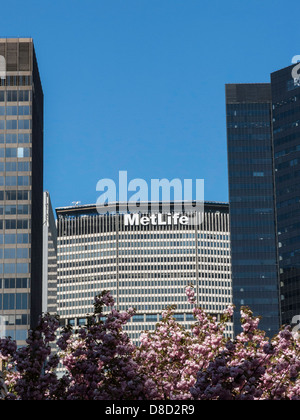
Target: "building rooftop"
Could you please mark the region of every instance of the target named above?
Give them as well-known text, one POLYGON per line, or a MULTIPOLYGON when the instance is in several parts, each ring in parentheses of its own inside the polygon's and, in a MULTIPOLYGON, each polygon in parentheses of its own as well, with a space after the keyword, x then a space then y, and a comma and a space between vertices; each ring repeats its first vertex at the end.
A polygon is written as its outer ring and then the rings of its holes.
MULTIPOLYGON (((90 215, 107 214, 119 214, 130 213, 130 209, 128 209, 128 205, 133 205, 133 203, 120 202, 116 202, 106 205, 100 204, 102 205, 91 204, 83 205, 79 204, 71 206, 61 207, 56 208, 57 217, 71 216, 78 217, 90 215)), ((147 213, 151 211, 159 212, 164 211, 162 208, 163 204, 168 205, 171 212, 174 211, 175 205, 180 206, 182 211, 186 210, 184 206, 191 205, 195 208, 196 202, 172 202, 168 203, 158 202, 140 202, 139 212, 147 213)), ((225 202, 205 201, 204 204, 205 211, 216 211, 229 212, 229 204, 225 202)), ((198 206, 204 203, 198 202, 198 206)), ((177 207, 175 211, 179 211, 177 207)))

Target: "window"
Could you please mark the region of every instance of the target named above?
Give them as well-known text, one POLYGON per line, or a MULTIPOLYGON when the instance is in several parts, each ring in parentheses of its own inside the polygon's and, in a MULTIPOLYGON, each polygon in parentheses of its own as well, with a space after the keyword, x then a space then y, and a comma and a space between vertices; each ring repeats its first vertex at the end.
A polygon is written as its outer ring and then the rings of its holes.
POLYGON ((31 168, 30 162, 25 162, 21 161, 19 162, 18 163, 18 171, 23 172, 28 172, 32 169, 31 168))
POLYGON ((17 177, 15 176, 6 176, 5 178, 5 182, 6 186, 16 186, 17 184, 17 177))
POLYGON ((30 101, 30 92, 26 90, 27 91, 21 91, 23 90, 19 91, 19 102, 26 102, 30 101))
POLYGON ((31 120, 19 120, 19 129, 30 129, 31 127, 31 120))
POLYGON ((21 274, 29 273, 29 264, 25 263, 17 263, 16 266, 16 272, 19 274, 23 273, 21 274))
POLYGON ((24 148, 20 147, 18 148, 17 149, 17 157, 19 158, 30 157, 30 148, 24 148))
POLYGON ((28 336, 27 331, 28 330, 16 330, 16 340, 19 341, 26 341, 28 336))
POLYGON ((6 205, 5 208, 5 214, 8 215, 16 215, 16 205, 6 205))
POLYGON ((8 249, 4 249, 4 259, 12 259, 16 258, 16 249, 14 248, 6 248, 8 249))
POLYGON ((3 296, 3 310, 11 310, 15 309, 15 294, 9 293, 5 293, 3 296))
POLYGON ((16 130, 18 128, 17 121, 18 120, 7 120, 6 123, 6 129, 9 130, 16 130))
POLYGON ((5 263, 3 264, 4 268, 4 274, 14 274, 16 271, 16 264, 10 263, 5 263))
POLYGON ((14 116, 18 115, 18 107, 16 106, 7 106, 6 109, 6 115, 10 116, 14 116))
POLYGON ((8 90, 7 93, 7 102, 17 102, 18 100, 17 94, 19 92, 15 90, 11 91, 13 90, 8 90))
MULTIPOLYGON (((24 234, 20 233, 22 234, 17 234, 17 243, 21 244, 25 244, 29 243, 30 239, 30 235, 28 234, 24 234)), ((14 236, 16 236, 15 234, 14 236)))
POLYGON ((4 237, 4 243, 7 244, 15 244, 16 242, 16 235, 14 234, 5 234, 4 237))
POLYGON ((7 230, 16 229, 16 220, 9 220, 11 219, 5 221, 5 229, 7 230))
POLYGON ((28 176, 18 176, 18 185, 21 186, 26 186, 30 185, 30 177, 28 176))
POLYGON ((26 116, 30 115, 30 107, 28 106, 19 106, 19 115, 23 115, 26 116))
POLYGON ((30 206, 26 205, 19 204, 18 207, 18 214, 20 215, 24 215, 25 213, 25 215, 29 213, 29 207, 30 206))
POLYGON ((16 288, 28 288, 29 286, 29 280, 26 278, 17 278, 16 281, 16 288))
POLYGON ((7 162, 6 165, 6 171, 9 172, 16 172, 17 168, 17 166, 16 162, 7 162))
POLYGON ((6 142, 7 144, 12 143, 17 143, 17 134, 9 133, 7 134, 6 135, 6 142))
POLYGON ((10 148, 6 148, 5 152, 5 156, 8 158, 13 158, 17 157, 17 150, 16 148, 8 147, 10 148))
POLYGON ((18 136, 18 142, 21 143, 30 143, 31 141, 31 137, 29 133, 20 133, 18 136))

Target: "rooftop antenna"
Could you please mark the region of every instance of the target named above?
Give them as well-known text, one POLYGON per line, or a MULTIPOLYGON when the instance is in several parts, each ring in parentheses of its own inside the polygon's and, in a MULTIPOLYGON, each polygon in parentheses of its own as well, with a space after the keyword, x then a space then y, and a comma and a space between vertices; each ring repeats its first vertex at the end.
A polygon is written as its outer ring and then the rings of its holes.
POLYGON ((79 204, 81 204, 81 201, 73 201, 72 204, 76 207, 78 207, 79 204))

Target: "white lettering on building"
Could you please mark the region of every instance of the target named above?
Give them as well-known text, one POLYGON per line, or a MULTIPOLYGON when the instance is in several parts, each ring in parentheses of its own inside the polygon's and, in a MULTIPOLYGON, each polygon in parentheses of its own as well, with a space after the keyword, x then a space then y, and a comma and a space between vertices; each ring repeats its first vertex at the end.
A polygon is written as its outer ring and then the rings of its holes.
POLYGON ((141 225, 146 226, 150 225, 155 226, 162 226, 167 225, 169 226, 173 224, 176 225, 180 224, 181 225, 188 225, 189 221, 189 217, 184 215, 180 215, 179 213, 169 214, 158 213, 156 214, 152 214, 148 216, 137 214, 124 214, 124 225, 127 226, 139 226, 141 225))

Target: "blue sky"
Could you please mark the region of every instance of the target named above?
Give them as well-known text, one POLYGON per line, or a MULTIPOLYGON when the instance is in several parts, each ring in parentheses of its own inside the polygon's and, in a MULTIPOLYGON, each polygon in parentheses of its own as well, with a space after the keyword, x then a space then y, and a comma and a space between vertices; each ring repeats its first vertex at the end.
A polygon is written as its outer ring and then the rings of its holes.
POLYGON ((142 178, 149 182, 151 178, 205 179, 205 200, 228 201, 225 102, 225 83, 242 83, 269 82, 270 73, 291 64, 292 56, 300 54, 299 24, 295 16, 299 6, 299 1, 259 0, 246 1, 236 0, 85 0, 38 0, 15 1, 1 3, 0 37, 34 37, 45 97, 45 189, 49 189, 54 207, 71 205, 72 201, 80 201, 84 204, 95 203, 99 195, 96 189, 97 180, 104 178, 118 179, 119 170, 128 170, 128 179, 142 178))

